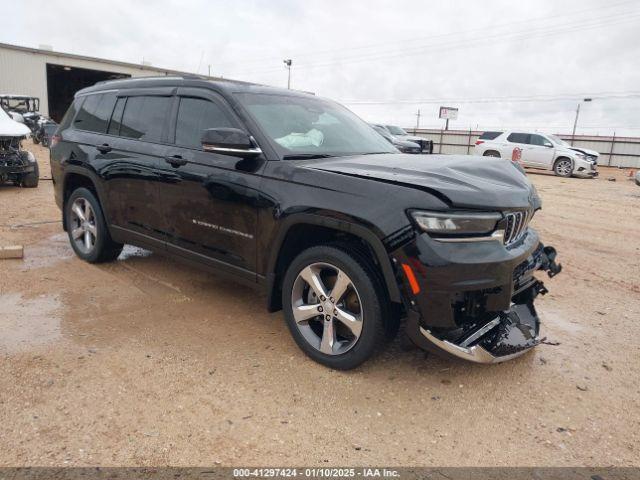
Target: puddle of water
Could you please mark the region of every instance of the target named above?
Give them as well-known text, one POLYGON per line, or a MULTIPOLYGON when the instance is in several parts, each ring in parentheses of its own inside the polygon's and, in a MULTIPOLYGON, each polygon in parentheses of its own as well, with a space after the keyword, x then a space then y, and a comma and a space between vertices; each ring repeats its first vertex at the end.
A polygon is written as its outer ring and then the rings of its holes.
POLYGON ((119 262, 125 260, 132 258, 142 258, 149 257, 153 253, 151 251, 138 247, 130 245, 124 245, 123 249, 121 253, 118 258, 119 262))
POLYGON ((67 234, 63 232, 49 237, 31 246, 25 247, 25 252, 21 270, 25 271, 35 269, 50 267, 62 261, 72 258, 74 253, 69 243, 67 234))
POLYGON ((61 338, 60 319, 59 313, 61 309, 61 304, 56 295, 43 295, 28 299, 23 298, 21 294, 14 293, 0 295, 0 345, 0 352, 7 352, 11 353, 26 350, 30 347, 45 345, 61 338))

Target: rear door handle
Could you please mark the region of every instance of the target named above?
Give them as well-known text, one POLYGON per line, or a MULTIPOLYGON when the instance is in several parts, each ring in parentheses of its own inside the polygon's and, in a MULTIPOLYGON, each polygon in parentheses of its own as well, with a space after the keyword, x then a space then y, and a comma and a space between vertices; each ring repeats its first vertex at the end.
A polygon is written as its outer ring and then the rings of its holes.
POLYGON ((104 154, 109 152, 113 149, 112 148, 109 144, 105 143, 101 145, 97 145, 96 148, 99 151, 104 154))
POLYGON ((165 157, 165 161, 170 164, 174 167, 178 167, 186 164, 187 160, 183 159, 182 156, 178 155, 175 155, 171 156, 167 156, 165 157))

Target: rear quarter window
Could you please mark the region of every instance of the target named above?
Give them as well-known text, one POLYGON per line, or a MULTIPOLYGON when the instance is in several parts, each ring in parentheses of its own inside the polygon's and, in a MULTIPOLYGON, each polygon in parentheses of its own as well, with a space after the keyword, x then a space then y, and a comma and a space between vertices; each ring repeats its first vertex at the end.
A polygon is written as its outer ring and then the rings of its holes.
POLYGON ((97 133, 106 133, 109 120, 116 102, 116 94, 112 92, 101 94, 92 94, 87 96, 81 106, 73 122, 74 128, 97 133))
POLYGON ((498 132, 488 131, 490 132, 485 132, 480 135, 479 139, 484 140, 493 140, 502 134, 504 132, 498 132))
POLYGON ((69 127, 84 99, 84 97, 80 97, 74 99, 74 100, 69 107, 64 115, 60 124, 59 129, 61 131, 69 127))

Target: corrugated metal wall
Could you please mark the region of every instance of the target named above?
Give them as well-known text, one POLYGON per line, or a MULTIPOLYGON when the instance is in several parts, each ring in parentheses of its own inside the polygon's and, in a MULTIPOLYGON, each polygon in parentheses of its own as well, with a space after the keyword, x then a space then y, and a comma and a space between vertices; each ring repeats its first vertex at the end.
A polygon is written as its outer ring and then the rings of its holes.
MULTIPOLYGON (((623 167, 640 168, 640 137, 588 136, 576 135, 573 142, 573 146, 586 148, 600 152, 599 165, 623 167)), ((475 142, 483 131, 472 131, 425 129, 418 129, 408 128, 407 131, 430 140, 434 141, 434 153, 455 154, 473 154, 473 149, 475 142)), ((571 134, 556 134, 561 138, 570 143, 572 139, 571 134)))
POLYGON ((138 68, 115 64, 105 61, 98 61, 74 58, 52 52, 40 51, 34 52, 23 49, 6 48, 0 45, 0 93, 9 94, 32 95, 40 98, 40 110, 43 114, 48 115, 47 75, 46 68, 47 63, 66 66, 119 73, 135 76, 163 75, 168 73, 161 69, 155 69, 150 67, 138 68))

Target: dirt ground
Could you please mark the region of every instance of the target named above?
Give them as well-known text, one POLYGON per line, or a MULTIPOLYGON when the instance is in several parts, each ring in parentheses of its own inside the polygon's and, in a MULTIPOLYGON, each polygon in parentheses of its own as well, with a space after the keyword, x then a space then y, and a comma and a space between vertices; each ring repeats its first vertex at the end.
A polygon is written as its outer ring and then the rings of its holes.
MULTIPOLYGON (((419 350, 403 350, 397 340, 385 352, 357 370, 345 373, 328 370, 303 356, 290 337, 281 313, 267 314, 264 299, 251 290, 129 246, 117 262, 96 266, 77 260, 60 225, 51 182, 43 179, 37 190, 0 186, 0 245, 24 244, 24 260, 0 260, 0 466, 132 465, 248 465, 577 466, 640 466, 640 189, 619 170, 602 168, 599 180, 562 179, 546 174, 530 174, 545 203, 533 222, 546 243, 556 246, 565 271, 546 283, 551 293, 537 301, 548 343, 507 364, 483 366, 429 356, 419 350)), ((33 146, 40 159, 42 176, 49 176, 46 150, 33 146)))

